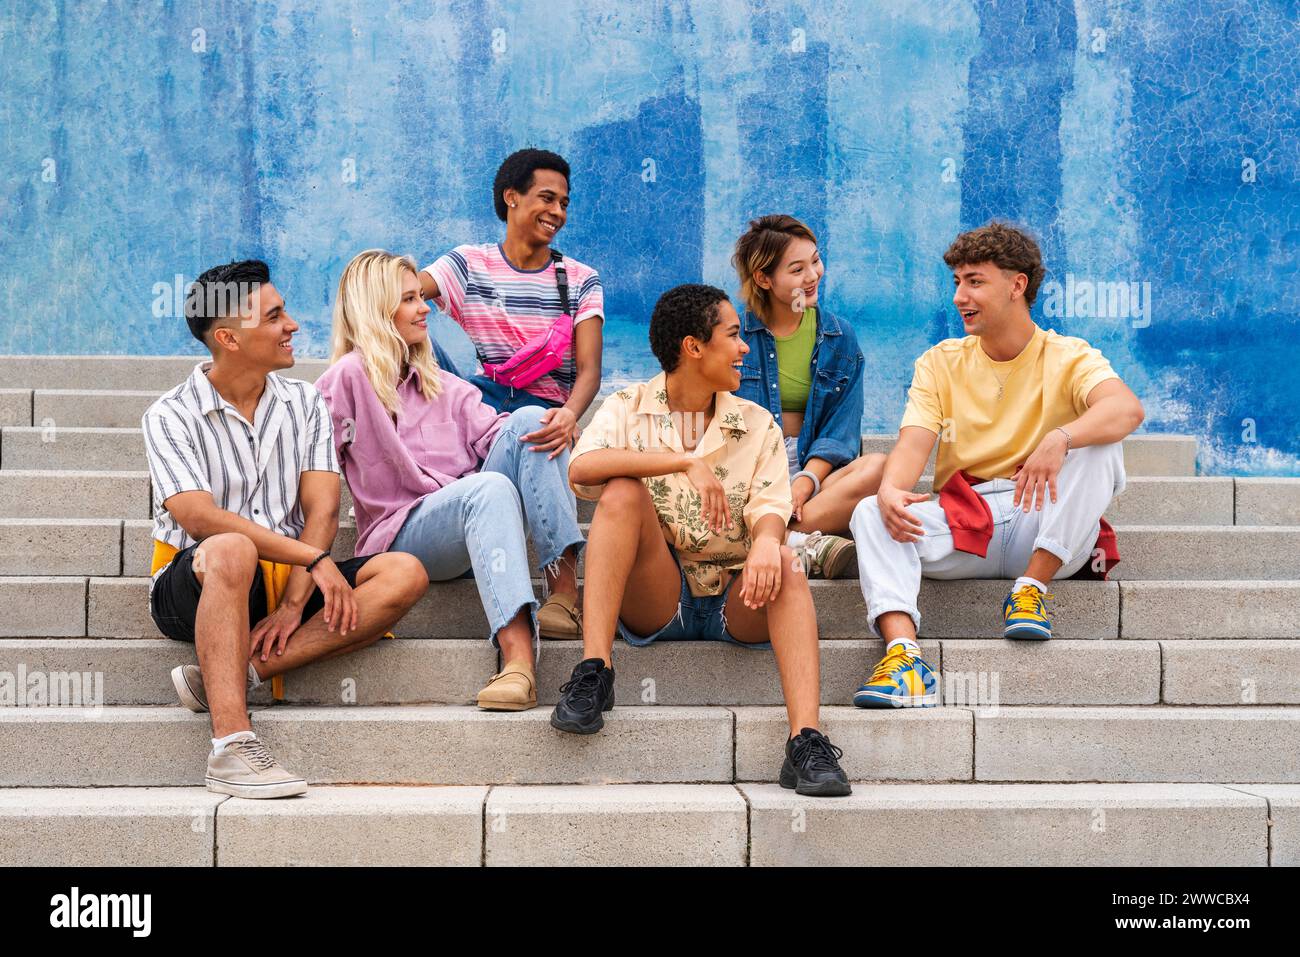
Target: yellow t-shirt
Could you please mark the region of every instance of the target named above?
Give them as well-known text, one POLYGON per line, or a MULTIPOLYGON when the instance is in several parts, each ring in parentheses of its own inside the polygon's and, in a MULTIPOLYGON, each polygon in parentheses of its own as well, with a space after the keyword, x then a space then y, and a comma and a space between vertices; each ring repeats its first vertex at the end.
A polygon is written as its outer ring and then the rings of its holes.
POLYGON ((1048 432, 1079 417, 1087 410, 1086 398, 1099 382, 1118 377, 1105 357, 1081 338, 1064 336, 1037 327, 1026 348, 1013 359, 998 363, 988 357, 976 336, 944 340, 918 357, 901 426, 920 426, 939 435, 934 488, 939 489, 955 472, 964 470, 981 479, 1008 478, 1027 459, 1048 432))

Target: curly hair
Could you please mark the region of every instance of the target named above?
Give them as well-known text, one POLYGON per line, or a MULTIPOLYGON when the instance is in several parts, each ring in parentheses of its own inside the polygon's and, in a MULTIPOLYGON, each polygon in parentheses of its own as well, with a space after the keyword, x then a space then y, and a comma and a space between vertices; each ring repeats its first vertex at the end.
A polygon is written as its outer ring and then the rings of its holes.
POLYGON ((532 148, 515 151, 503 161, 495 176, 493 186, 493 201, 496 214, 503 223, 507 220, 507 206, 504 196, 504 190, 513 188, 520 193, 526 193, 532 187, 534 174, 538 169, 555 171, 564 176, 567 184, 570 180, 570 167, 566 160, 554 152, 532 148))
POLYGON ((665 372, 674 372, 680 361, 682 341, 689 336, 703 342, 709 342, 714 327, 719 323, 718 305, 730 299, 720 288, 703 284, 683 284, 666 291, 658 299, 652 313, 649 330, 651 349, 665 372))
POLYGON ((1001 269, 1025 274, 1028 280, 1024 294, 1027 308, 1032 306, 1045 274, 1040 248, 1034 238, 1027 232, 1009 223, 991 220, 987 225, 959 234, 944 254, 944 262, 952 269, 962 266, 990 262, 1001 269))

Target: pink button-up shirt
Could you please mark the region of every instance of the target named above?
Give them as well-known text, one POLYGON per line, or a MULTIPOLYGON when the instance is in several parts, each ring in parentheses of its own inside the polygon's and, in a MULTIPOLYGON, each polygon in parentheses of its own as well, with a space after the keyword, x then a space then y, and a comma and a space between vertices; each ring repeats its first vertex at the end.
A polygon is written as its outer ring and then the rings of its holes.
POLYGON ((411 509, 425 496, 466 475, 477 472, 508 414, 499 414, 481 401, 481 392, 471 384, 443 370, 440 374, 442 392, 430 402, 421 393, 419 373, 413 368, 397 387, 399 405, 396 424, 379 400, 366 375, 360 355, 353 351, 328 368, 315 383, 331 412, 335 447, 354 501, 357 536, 355 555, 366 555, 388 550, 411 509))

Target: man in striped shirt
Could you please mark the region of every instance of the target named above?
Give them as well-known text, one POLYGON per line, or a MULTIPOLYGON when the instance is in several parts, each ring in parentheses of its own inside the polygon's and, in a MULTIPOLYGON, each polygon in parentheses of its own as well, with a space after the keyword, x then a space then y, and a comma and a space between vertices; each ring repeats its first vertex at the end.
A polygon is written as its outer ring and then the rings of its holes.
POLYGON ((142 418, 155 504, 151 615, 163 635, 195 644, 199 665, 181 665, 171 673, 181 703, 197 712, 210 712, 214 736, 205 779, 209 790, 252 799, 304 793, 306 782, 284 770, 251 730, 245 694, 267 679, 314 661, 363 648, 384 634, 422 595, 428 580, 418 559, 398 551, 334 564, 329 555, 338 527, 340 485, 329 413, 315 387, 276 373, 294 365, 292 338, 297 329, 263 262, 248 260, 208 269, 190 288, 185 311, 190 330, 212 353, 183 383, 156 401, 142 418))

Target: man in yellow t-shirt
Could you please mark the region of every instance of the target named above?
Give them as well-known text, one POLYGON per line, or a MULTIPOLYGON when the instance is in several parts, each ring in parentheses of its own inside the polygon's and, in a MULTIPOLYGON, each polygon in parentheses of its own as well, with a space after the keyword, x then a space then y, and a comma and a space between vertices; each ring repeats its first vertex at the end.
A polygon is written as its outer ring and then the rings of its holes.
POLYGON ((1098 350, 1083 340, 1038 328, 1029 311, 1045 272, 1037 243, 1026 232, 996 221, 958 236, 943 256, 955 279, 954 303, 969 335, 941 342, 918 358, 898 440, 886 463, 879 493, 860 502, 851 522, 871 629, 886 641, 886 656, 854 696, 858 707, 930 706, 937 703, 932 671, 919 655, 917 599, 921 578, 1016 578, 1003 606, 1004 638, 1041 639, 1052 637, 1045 602, 1046 582, 1076 573, 1092 554, 1104 510, 1125 485, 1121 441, 1144 421, 1143 406, 1098 350), (940 500, 912 492, 938 439, 934 485, 940 500))

